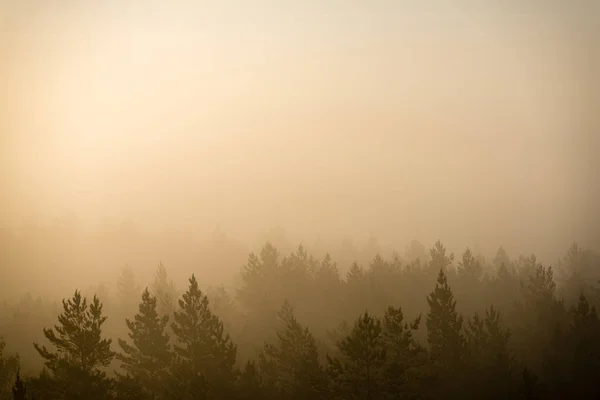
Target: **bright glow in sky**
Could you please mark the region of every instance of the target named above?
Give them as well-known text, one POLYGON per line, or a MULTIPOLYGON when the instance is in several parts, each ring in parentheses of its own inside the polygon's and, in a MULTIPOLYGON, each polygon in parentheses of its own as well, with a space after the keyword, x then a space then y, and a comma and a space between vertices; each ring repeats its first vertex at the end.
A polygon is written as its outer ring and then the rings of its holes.
POLYGON ((586 43, 578 41, 573 22, 580 17, 550 9, 533 11, 427 9, 390 2, 358 6, 359 2, 306 2, 292 5, 250 6, 250 2, 206 2, 197 7, 154 2, 98 6, 13 5, 8 20, 8 67, 10 103, 9 134, 10 197, 5 219, 26 215, 50 216, 73 212, 85 219, 129 216, 150 226, 187 223, 216 224, 243 235, 277 222, 303 234, 318 232, 358 234, 372 231, 392 241, 400 226, 426 238, 452 235, 459 228, 458 242, 478 240, 528 242, 536 240, 570 240, 583 233, 580 199, 585 182, 575 177, 586 167, 573 157, 583 148, 573 134, 580 121, 586 75, 582 75, 586 43))

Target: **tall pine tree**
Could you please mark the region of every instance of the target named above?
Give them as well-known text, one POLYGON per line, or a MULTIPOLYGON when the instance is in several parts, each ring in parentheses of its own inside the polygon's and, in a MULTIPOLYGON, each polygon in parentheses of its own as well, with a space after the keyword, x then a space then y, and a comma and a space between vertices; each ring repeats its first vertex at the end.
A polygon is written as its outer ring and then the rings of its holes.
POLYGON ((325 374, 318 360, 318 352, 315 339, 307 328, 302 326, 295 318, 293 308, 286 300, 278 314, 282 328, 277 334, 277 344, 266 343, 263 350, 259 355, 259 367, 269 393, 277 398, 293 399, 320 398, 327 398, 325 391, 326 387, 325 374))
POLYGON ((502 399, 514 397, 518 386, 517 376, 515 372, 516 363, 509 348, 510 331, 501 326, 500 314, 494 307, 490 307, 483 318, 478 313, 468 320, 465 333, 467 346, 467 360, 469 368, 469 379, 468 388, 469 394, 477 398, 502 399))
POLYGON ((389 306, 384 315, 382 322, 383 343, 386 349, 385 379, 386 383, 386 398, 392 399, 409 398, 417 398, 427 377, 426 365, 427 359, 427 351, 414 339, 414 333, 418 330, 421 320, 421 315, 410 323, 404 320, 403 309, 389 306))
POLYGON ((4 353, 5 345, 4 341, 0 336, 0 399, 8 398, 10 395, 12 386, 16 375, 18 375, 19 365, 19 357, 16 355, 8 355, 4 353))
POLYGON ((60 324, 51 329, 43 329, 46 339, 56 348, 54 352, 34 342, 35 348, 45 361, 45 366, 52 372, 55 384, 55 389, 64 394, 64 398, 73 399, 106 399, 110 392, 110 382, 102 368, 108 366, 112 360, 114 355, 110 348, 111 340, 102 337, 102 326, 108 317, 102 316, 102 305, 96 295, 89 306, 86 298, 82 298, 80 291, 75 291, 73 297, 67 301, 63 300, 63 312, 58 318, 60 324))
POLYGON ((386 363, 386 352, 381 321, 366 311, 355 323, 349 335, 339 342, 338 346, 340 354, 340 358, 329 358, 328 371, 332 381, 332 397, 338 399, 382 399, 385 393, 386 387, 384 368, 386 363))
POLYGON ((465 340, 462 334, 463 317, 457 312, 454 297, 443 269, 440 269, 435 289, 427 298, 429 309, 426 323, 430 357, 433 364, 433 371, 437 377, 440 387, 444 387, 444 390, 451 390, 447 393, 457 394, 461 384, 457 372, 461 370, 465 351, 465 340))
POLYGON ((177 298, 177 292, 173 281, 168 278, 167 271, 162 262, 160 262, 157 269, 152 287, 152 292, 156 299, 156 308, 159 316, 171 316, 175 309, 177 298))
POLYGON ((208 298, 199 288, 196 278, 193 274, 189 281, 189 286, 187 290, 179 301, 179 310, 174 313, 174 321, 171 326, 177 341, 175 348, 177 356, 174 372, 176 382, 175 389, 178 397, 182 399, 193 398, 222 399, 231 397, 236 377, 235 365, 236 361, 237 349, 228 335, 224 331, 223 322, 210 310, 208 298))
POLYGON ((151 296, 147 288, 143 292, 138 314, 136 314, 133 321, 126 319, 126 325, 130 331, 128 335, 132 343, 128 344, 125 340, 119 339, 118 343, 122 350, 122 354, 117 354, 117 359, 122 362, 122 367, 134 380, 140 384, 144 392, 152 399, 159 397, 169 377, 169 370, 171 359, 171 355, 168 335, 164 332, 170 316, 159 317, 157 310, 157 301, 156 297, 151 296))

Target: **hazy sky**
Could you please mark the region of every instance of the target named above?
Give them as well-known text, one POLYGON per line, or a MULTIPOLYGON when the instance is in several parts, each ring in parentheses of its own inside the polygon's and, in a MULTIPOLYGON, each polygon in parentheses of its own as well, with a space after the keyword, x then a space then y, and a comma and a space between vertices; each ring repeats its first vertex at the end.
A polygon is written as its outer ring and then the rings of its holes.
POLYGON ((227 232, 244 237, 278 224, 297 235, 354 236, 378 235, 383 242, 406 242, 415 237, 429 244, 438 237, 451 245, 515 246, 529 252, 578 241, 590 245, 598 236, 596 166, 592 158, 598 147, 595 91, 598 37, 592 29, 598 15, 589 8, 539 6, 537 1, 519 9, 513 6, 479 7, 419 6, 407 1, 331 1, 288 2, 246 1, 185 2, 106 2, 95 6, 82 2, 3 2, 1 85, 6 88, 2 104, 5 202, 1 218, 8 222, 73 213, 86 221, 128 217, 151 229, 184 225, 209 230, 218 224, 227 232))

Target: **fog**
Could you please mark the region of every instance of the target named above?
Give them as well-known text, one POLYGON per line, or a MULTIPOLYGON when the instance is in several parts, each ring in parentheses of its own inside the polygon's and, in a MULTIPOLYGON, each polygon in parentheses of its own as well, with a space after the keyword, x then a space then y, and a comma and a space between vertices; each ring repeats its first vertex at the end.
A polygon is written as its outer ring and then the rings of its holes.
POLYGON ((6 204, 3 208, 4 221, 15 224, 72 215, 91 226, 127 218, 152 231, 175 228, 210 233, 215 227, 246 241, 273 226, 281 226, 299 239, 321 237, 339 241, 346 236, 363 240, 374 234, 381 242, 403 244, 414 238, 429 243, 441 238, 452 248, 474 243, 491 252, 501 244, 517 251, 532 251, 551 258, 555 247, 562 253, 573 240, 591 245, 588 200, 592 179, 587 132, 581 120, 591 76, 585 74, 587 45, 558 10, 541 12, 493 9, 474 11, 441 10, 436 13, 409 7, 316 5, 259 7, 229 4, 186 7, 129 4, 125 6, 43 6, 25 3, 8 7, 8 127, 6 204))
POLYGON ((533 252, 551 263, 574 241, 590 246, 598 239, 594 156, 599 137, 592 132, 596 74, 592 74, 596 54, 592 13, 586 8, 550 6, 426 7, 411 5, 305 2, 301 5, 245 4, 240 2, 200 3, 196 6, 130 2, 97 6, 64 2, 54 5, 25 1, 4 4, 3 52, 4 120, 2 224, 16 230, 25 223, 47 224, 56 217, 74 217, 91 231, 126 220, 149 232, 173 230, 206 234, 217 228, 253 247, 259 234, 277 226, 284 229, 294 242, 319 240, 337 246, 345 237, 363 241, 373 236, 383 243, 402 248, 413 238, 429 245, 439 238, 452 250, 476 245, 484 254, 492 254, 500 244, 517 254, 533 252))
MULTIPOLYGON (((547 334, 583 293, 599 307, 600 241, 599 132, 600 9, 591 2, 506 2, 484 5, 378 1, 245 2, 232 0, 171 3, 154 1, 52 2, 0 1, 0 303, 0 373, 4 338, 29 375, 36 375, 43 362, 30 343, 42 340, 42 328, 55 324, 59 300, 79 289, 86 295, 99 294, 110 317, 105 333, 115 340, 126 336, 124 319, 133 316, 143 287, 162 288, 176 298, 185 291, 192 272, 211 300, 211 306, 239 346, 238 366, 257 356, 259 347, 274 333, 276 309, 289 300, 299 318, 315 332, 321 356, 342 351, 326 338, 342 320, 350 324, 365 309, 377 316, 390 304, 404 307, 408 319, 427 312, 426 293, 442 287, 444 270, 458 298, 458 309, 467 318, 491 304, 497 305, 516 337, 512 346, 518 360, 551 385, 554 378, 535 368, 543 352, 533 354, 532 345, 558 347, 547 334), (526 303, 543 291, 553 301, 565 300, 531 338, 524 327, 532 315, 513 305, 526 303), (162 261, 174 286, 155 279, 158 266, 162 261), (251 279, 252 266, 261 272, 251 279)), ((170 302, 163 314, 172 315, 178 304, 170 302)), ((45 387, 33 378, 31 386, 42 393, 45 387)), ((429 340, 422 330, 414 334, 423 343, 429 340)), ((0 399, 7 386, 0 378, 0 399)))

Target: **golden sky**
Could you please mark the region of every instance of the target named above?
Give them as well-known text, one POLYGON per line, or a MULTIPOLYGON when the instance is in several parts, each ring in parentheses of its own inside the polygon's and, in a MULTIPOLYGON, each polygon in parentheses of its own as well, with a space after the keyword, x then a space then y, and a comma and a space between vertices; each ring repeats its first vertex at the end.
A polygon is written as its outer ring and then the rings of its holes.
POLYGON ((590 240, 590 198, 597 198, 590 154, 598 143, 589 128, 592 76, 592 21, 591 9, 545 6, 513 7, 418 6, 413 2, 304 1, 300 2, 245 2, 239 1, 209 2, 105 2, 4 2, 3 71, 4 100, 5 206, 1 217, 11 224, 24 218, 47 218, 72 213, 89 222, 110 218, 131 218, 149 228, 183 225, 213 229, 215 225, 243 237, 277 224, 300 235, 364 236, 374 233, 385 241, 446 238, 460 244, 511 243, 528 248, 590 240))

